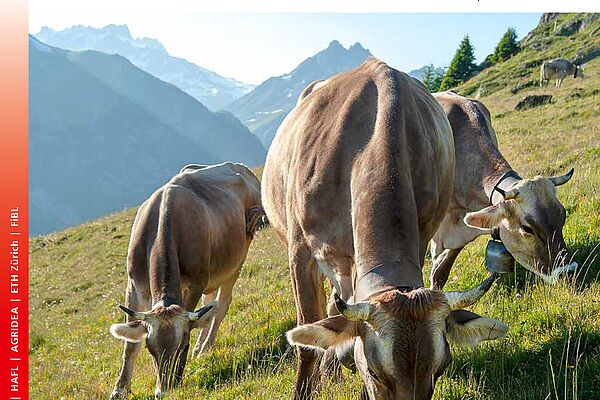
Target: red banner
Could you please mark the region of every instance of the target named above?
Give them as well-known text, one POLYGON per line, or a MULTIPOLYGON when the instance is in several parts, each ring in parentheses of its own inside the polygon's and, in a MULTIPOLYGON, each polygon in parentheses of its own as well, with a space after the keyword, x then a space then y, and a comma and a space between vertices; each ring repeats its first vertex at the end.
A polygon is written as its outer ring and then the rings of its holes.
POLYGON ((0 6, 0 15, 2 19, 0 26, 0 88, 0 182, 2 189, 0 196, 0 399, 28 399, 28 256, 27 129, 28 33, 27 5, 26 1, 3 0, 0 6))

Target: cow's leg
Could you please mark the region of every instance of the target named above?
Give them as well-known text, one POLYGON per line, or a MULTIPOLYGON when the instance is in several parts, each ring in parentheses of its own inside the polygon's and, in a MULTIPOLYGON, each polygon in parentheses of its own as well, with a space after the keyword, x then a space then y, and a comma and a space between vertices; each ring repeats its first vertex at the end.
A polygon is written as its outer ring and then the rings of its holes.
MULTIPOLYGON (((432 289, 438 290, 442 290, 448 279, 450 271, 457 257, 463 249, 463 247, 456 249, 444 249, 440 252, 434 253, 432 250, 432 268, 430 278, 430 284, 432 289)), ((432 249, 434 247, 432 241, 432 249)))
POLYGON ((219 327, 227 313, 232 299, 232 291, 239 274, 241 267, 230 281, 224 284, 219 288, 219 292, 217 297, 218 303, 219 301, 217 312, 216 312, 209 329, 208 334, 201 347, 200 353, 206 353, 213 347, 219 327))
MULTIPOLYGON (((297 321, 298 325, 315 322, 325 317, 325 295, 323 285, 317 270, 316 260, 307 245, 300 239, 293 239, 288 241, 288 252, 292 287, 296 302, 297 312, 297 321)), ((315 367, 320 355, 316 350, 298 347, 298 361, 297 374, 293 399, 306 399, 311 397, 318 375, 318 371, 315 367)))
MULTIPOLYGON (((204 327, 200 329, 199 335, 193 350, 192 357, 197 359, 201 353, 201 349, 202 345, 206 339, 208 335, 210 328, 214 319, 214 315, 209 322, 204 327)), ((205 305, 217 299, 218 290, 215 290, 209 293, 205 293, 202 297, 203 305, 205 305)))
MULTIPOLYGON (((184 308, 188 311, 194 311, 198 305, 200 298, 202 297, 203 287, 199 286, 189 286, 187 289, 183 291, 184 303, 184 308)), ((196 347, 198 344, 194 348, 194 353, 196 347)))
MULTIPOLYGON (((126 397, 131 389, 131 383, 134 364, 136 358, 139 353, 141 347, 140 343, 125 342, 123 354, 123 362, 119 377, 111 394, 110 399, 112 400, 126 397)), ((140 303, 136 292, 132 284, 128 282, 125 299, 125 306, 138 311, 143 311, 148 308, 140 303)), ((133 320, 128 314, 127 316, 127 322, 133 320)))

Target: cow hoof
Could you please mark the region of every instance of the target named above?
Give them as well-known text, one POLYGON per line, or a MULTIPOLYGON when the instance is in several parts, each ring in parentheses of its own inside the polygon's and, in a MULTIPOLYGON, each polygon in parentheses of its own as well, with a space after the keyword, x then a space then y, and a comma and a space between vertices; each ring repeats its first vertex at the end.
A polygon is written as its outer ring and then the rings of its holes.
POLYGON ((128 394, 128 390, 124 389, 116 389, 111 393, 110 398, 110 400, 113 400, 122 399, 126 398, 128 394))

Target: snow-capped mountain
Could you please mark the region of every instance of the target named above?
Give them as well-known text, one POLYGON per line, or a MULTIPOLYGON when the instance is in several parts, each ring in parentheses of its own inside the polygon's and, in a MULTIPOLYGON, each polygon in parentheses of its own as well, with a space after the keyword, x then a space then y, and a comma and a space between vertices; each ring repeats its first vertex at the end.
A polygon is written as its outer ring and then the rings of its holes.
POLYGON ((44 234, 138 204, 188 163, 209 164, 226 161, 242 162, 250 166, 258 166, 264 163, 266 153, 259 141, 239 120, 226 111, 212 112, 194 98, 180 89, 136 67, 123 56, 94 51, 70 51, 47 45, 29 36, 29 179, 30 235, 44 234))
POLYGON ((211 110, 220 109, 251 91, 254 87, 231 78, 227 78, 207 69, 181 58, 171 56, 160 42, 155 39, 147 38, 133 38, 126 25, 108 25, 102 28, 88 27, 79 25, 60 31, 56 31, 45 26, 34 36, 41 41, 50 45, 70 50, 80 51, 85 50, 95 50, 110 54, 118 54, 128 59, 137 67, 163 80, 176 86, 194 97, 211 110))

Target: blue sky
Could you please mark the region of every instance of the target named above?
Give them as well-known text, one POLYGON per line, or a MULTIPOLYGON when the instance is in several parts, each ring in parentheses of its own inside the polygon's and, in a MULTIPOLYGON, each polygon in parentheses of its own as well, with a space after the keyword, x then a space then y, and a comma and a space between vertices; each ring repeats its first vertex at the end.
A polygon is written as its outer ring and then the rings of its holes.
POLYGON ((187 13, 181 9, 162 14, 159 10, 118 12, 107 7, 104 12, 89 7, 71 8, 67 11, 46 0, 31 0, 30 5, 30 32, 37 33, 43 24, 58 30, 76 24, 100 27, 110 23, 127 24, 134 37, 152 37, 161 41, 172 55, 182 57, 221 74, 249 83, 257 84, 271 76, 287 73, 303 60, 324 48, 335 38, 347 47, 358 42, 392 66, 406 72, 430 63, 440 67, 448 65, 460 41, 465 34, 469 35, 475 48, 475 54, 478 62, 493 50, 502 35, 509 26, 516 28, 519 38, 525 36, 538 22, 540 14, 348 14, 312 14, 304 13, 282 14, 269 13, 257 14, 187 13))

